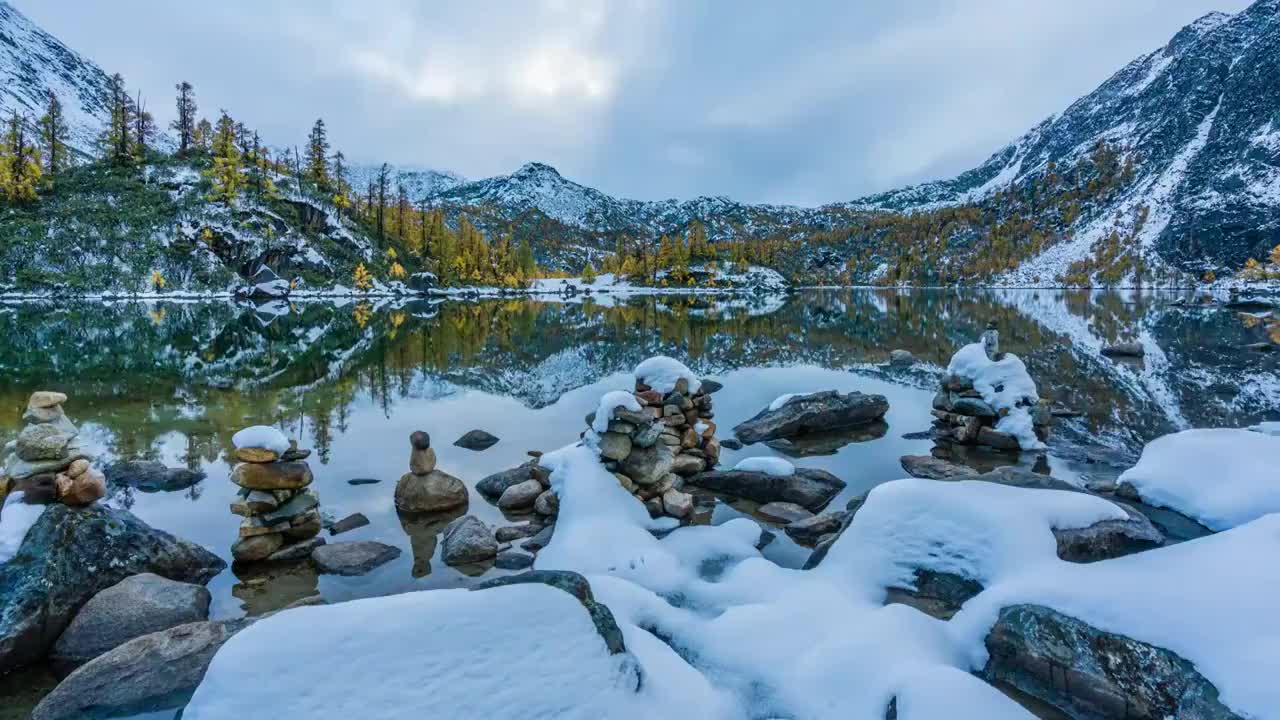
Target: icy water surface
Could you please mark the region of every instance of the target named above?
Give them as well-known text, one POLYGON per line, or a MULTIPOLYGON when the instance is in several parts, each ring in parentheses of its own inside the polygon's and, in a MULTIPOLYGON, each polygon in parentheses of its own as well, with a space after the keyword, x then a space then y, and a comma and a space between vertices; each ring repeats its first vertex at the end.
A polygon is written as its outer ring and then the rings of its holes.
MULTIPOLYGON (((16 434, 27 395, 35 389, 58 389, 72 397, 65 409, 106 460, 152 459, 205 471, 208 478, 186 489, 155 493, 112 487, 109 500, 156 526, 207 547, 227 559, 240 521, 227 510, 236 488, 228 479, 231 434, 248 424, 273 423, 314 451, 310 461, 324 512, 334 519, 362 511, 372 523, 337 539, 382 541, 403 549, 400 558, 362 577, 318 576, 309 569, 270 572, 228 569, 211 582, 213 618, 258 614, 317 593, 331 601, 466 584, 502 572, 485 567, 454 569, 439 562, 438 534, 446 521, 397 516, 392 499, 396 479, 407 470, 409 432, 429 431, 443 469, 470 484, 526 460, 528 450, 551 450, 575 441, 603 391, 630 387, 630 368, 653 354, 670 354, 725 385, 714 398, 720 437, 784 393, 834 389, 885 394, 891 404, 886 423, 836 438, 794 463, 831 470, 850 485, 832 508, 878 484, 901 476, 900 455, 929 453, 933 442, 915 435, 929 428, 932 386, 953 351, 995 321, 1005 349, 1023 357, 1046 398, 1082 414, 1056 426, 1050 454, 1037 468, 1070 479, 1115 473, 1152 437, 1186 426, 1241 426, 1280 416, 1277 354, 1245 346, 1280 343, 1277 316, 1182 303, 1181 295, 1047 291, 852 291, 812 291, 778 299, 721 301, 671 297, 559 301, 517 299, 469 302, 301 303, 282 315, 224 303, 94 303, 0 305, 0 434, 16 434), (502 438, 496 446, 479 453, 452 446, 454 439, 476 427, 502 438), (1141 361, 1108 360, 1100 350, 1116 341, 1139 341, 1148 351, 1141 361), (911 369, 889 369, 888 353, 897 347, 912 351, 921 362, 911 369), (351 479, 377 479, 375 484, 351 485, 351 479)), ((782 565, 799 566, 809 554, 780 534, 765 554, 782 565)), ((748 505, 705 502, 700 522, 718 522, 753 508, 748 505)), ((516 522, 473 492, 470 510, 491 525, 516 522)), ((759 445, 723 453, 723 465, 775 451, 759 445)), ((31 688, 0 680, 0 699, 15 700, 31 688)), ((997 458, 974 458, 984 465, 1010 461, 997 458)))

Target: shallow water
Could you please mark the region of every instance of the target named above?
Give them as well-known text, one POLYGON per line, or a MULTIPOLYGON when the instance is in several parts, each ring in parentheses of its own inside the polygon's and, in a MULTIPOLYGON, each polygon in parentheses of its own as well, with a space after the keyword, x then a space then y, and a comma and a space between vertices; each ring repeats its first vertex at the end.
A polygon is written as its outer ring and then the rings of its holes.
MULTIPOLYGON (((1001 332, 1002 349, 1022 355, 1045 397, 1082 415, 1059 423, 1041 469, 1072 480, 1115 473, 1153 437, 1185 426, 1237 426, 1280 417, 1276 354, 1241 349, 1252 342, 1280 343, 1278 318, 1181 304, 1178 296, 1051 291, 813 291, 760 302, 661 297, 580 301, 514 300, 296 305, 283 317, 223 303, 0 305, 1 433, 16 434, 26 397, 34 389, 58 389, 71 397, 65 408, 103 459, 154 459, 207 472, 207 479, 182 491, 151 493, 113 487, 109 499, 155 526, 205 546, 227 559, 240 521, 227 510, 237 488, 228 480, 230 435, 247 424, 275 424, 315 452, 310 460, 323 511, 334 519, 362 511, 372 523, 337 540, 378 540, 403 549, 400 558, 361 577, 318 576, 310 569, 283 571, 226 570, 210 583, 215 619, 261 613, 317 593, 332 601, 464 584, 500 572, 483 566, 456 570, 440 563, 437 539, 444 522, 398 516, 391 501, 396 479, 407 470, 409 432, 427 430, 444 469, 469 484, 526 460, 528 450, 550 450, 575 441, 603 391, 630 387, 630 368, 648 356, 667 353, 725 384, 714 405, 720 437, 784 393, 835 388, 885 394, 891 407, 883 425, 831 439, 794 463, 830 470, 849 484, 832 508, 882 482, 901 477, 900 455, 929 453, 933 441, 903 437, 929 428, 932 387, 951 353, 993 321, 1001 332), (1113 361, 1099 354, 1105 343, 1137 339, 1148 348, 1142 361, 1113 361), (450 443, 473 427, 490 431, 502 440, 484 453, 457 448, 450 443), (910 349, 921 362, 911 369, 890 369, 885 362, 894 348, 910 349), (352 478, 378 478, 378 484, 349 485, 352 478)), ((799 567, 810 552, 779 535, 765 554, 780 564, 799 567)), ((473 492, 470 511, 491 525, 515 522, 473 492)), ((752 509, 747 503, 718 504, 700 520, 717 522, 752 509)), ((723 464, 775 451, 758 445, 724 453, 723 464)), ((978 464, 999 464, 1009 459, 985 457, 978 464)))

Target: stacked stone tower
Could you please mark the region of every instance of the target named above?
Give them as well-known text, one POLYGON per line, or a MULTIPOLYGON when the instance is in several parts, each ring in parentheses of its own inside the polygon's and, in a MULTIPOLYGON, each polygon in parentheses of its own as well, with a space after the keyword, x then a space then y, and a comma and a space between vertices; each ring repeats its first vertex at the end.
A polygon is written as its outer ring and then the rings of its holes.
POLYGON ((23 492, 23 500, 31 505, 58 502, 71 506, 82 506, 90 504, 104 496, 106 489, 104 475, 90 465, 91 457, 81 443, 78 430, 65 413, 62 406, 68 399, 64 393, 39 390, 31 395, 23 419, 27 423, 16 439, 5 447, 7 455, 0 479, 0 502, 11 492, 23 492))
POLYGON ((299 449, 275 428, 256 426, 240 431, 233 439, 237 464, 231 474, 232 481, 241 487, 236 499, 230 506, 231 512, 243 517, 238 538, 232 547, 233 558, 238 562, 270 561, 292 555, 294 547, 315 537, 322 530, 318 495, 308 488, 314 478, 305 460, 310 451, 299 449))

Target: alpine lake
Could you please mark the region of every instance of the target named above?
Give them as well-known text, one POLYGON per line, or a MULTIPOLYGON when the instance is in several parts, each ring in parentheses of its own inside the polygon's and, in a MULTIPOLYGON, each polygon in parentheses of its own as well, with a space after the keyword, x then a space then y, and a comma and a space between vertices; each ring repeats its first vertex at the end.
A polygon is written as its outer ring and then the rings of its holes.
MULTIPOLYGON (((311 301, 261 308, 224 301, 74 301, 0 303, 0 431, 8 441, 21 427, 26 398, 35 390, 58 390, 70 396, 64 407, 102 466, 118 460, 153 460, 202 472, 205 478, 181 488, 109 486, 106 500, 156 527, 205 546, 230 564, 211 583, 211 620, 261 614, 317 594, 329 602, 469 584, 507 572, 491 566, 449 567, 439 558, 439 534, 453 516, 424 518, 397 514, 392 498, 397 479, 408 470, 410 432, 429 432, 442 469, 468 484, 529 460, 529 451, 549 451, 576 441, 604 391, 632 388, 632 368, 649 356, 668 355, 724 385, 714 396, 719 438, 784 394, 831 389, 883 394, 891 407, 883 422, 778 450, 763 444, 723 450, 722 467, 759 455, 782 455, 799 466, 827 469, 848 484, 831 509, 883 482, 905 476, 899 457, 931 453, 931 399, 951 355, 994 322, 1003 350, 1020 356, 1057 413, 1047 454, 975 454, 962 459, 980 469, 1015 463, 1077 483, 1113 477, 1134 461, 1146 441, 1185 426, 1242 427, 1280 416, 1280 315, 1274 310, 1239 311, 1174 291, 940 290, 809 290, 777 297, 653 296, 522 297, 486 300, 311 301), (375 540, 401 548, 400 557, 357 578, 320 574, 308 563, 269 569, 231 566, 230 550, 241 520, 228 509, 238 489, 230 480, 233 432, 255 423, 274 425, 307 449, 323 516, 330 521, 363 512, 370 524, 337 536, 336 540, 375 540), (501 439, 480 453, 452 445, 473 428, 501 439), (1142 343, 1142 359, 1110 359, 1100 349, 1121 341, 1142 343), (912 352, 915 364, 895 368, 887 360, 895 348, 912 352)), ((56 680, 38 667, 0 678, 0 720, 23 717, 56 680)), ((697 493, 696 523, 719 523, 755 510, 749 502, 697 493)), ((811 552, 778 532, 763 554, 779 564, 799 568, 811 552)), ((468 511, 493 527, 519 522, 473 491, 468 511)))

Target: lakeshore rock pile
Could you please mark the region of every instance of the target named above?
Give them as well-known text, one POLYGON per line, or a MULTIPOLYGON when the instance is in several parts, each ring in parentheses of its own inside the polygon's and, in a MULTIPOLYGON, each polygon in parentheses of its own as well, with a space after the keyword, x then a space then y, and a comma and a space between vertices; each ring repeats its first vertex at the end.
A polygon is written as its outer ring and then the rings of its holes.
POLYGON ((717 439, 711 392, 718 388, 717 384, 701 381, 683 364, 667 357, 654 357, 636 367, 634 392, 619 391, 608 393, 602 398, 596 413, 587 417, 589 429, 584 436, 600 454, 601 459, 623 487, 644 502, 651 515, 667 515, 681 519, 688 518, 694 510, 693 497, 682 490, 685 479, 715 467, 719 462, 720 444, 717 439))
POLYGON ((303 554, 295 551, 301 544, 310 542, 322 530, 318 495, 308 488, 313 478, 305 458, 309 456, 309 450, 300 450, 279 431, 268 426, 254 426, 240 431, 232 438, 238 462, 230 477, 241 488, 230 508, 232 513, 243 517, 238 538, 230 550, 236 562, 255 562, 289 558, 303 554))
POLYGON ((91 457, 81 443, 78 430, 65 413, 62 406, 67 400, 66 394, 50 391, 37 391, 30 396, 23 420, 27 423, 16 439, 7 445, 3 471, 0 475, 0 504, 10 492, 24 492, 23 501, 32 504, 60 503, 75 507, 89 505, 105 495, 105 479, 101 472, 90 465, 91 457))
POLYGON ((1052 414, 1048 402, 1038 399, 1034 384, 1021 361, 1015 356, 1000 352, 998 332, 990 325, 979 342, 961 349, 952 360, 947 373, 940 379, 940 387, 931 404, 936 438, 942 442, 981 447, 1010 452, 1043 448, 1052 424, 1052 414))

